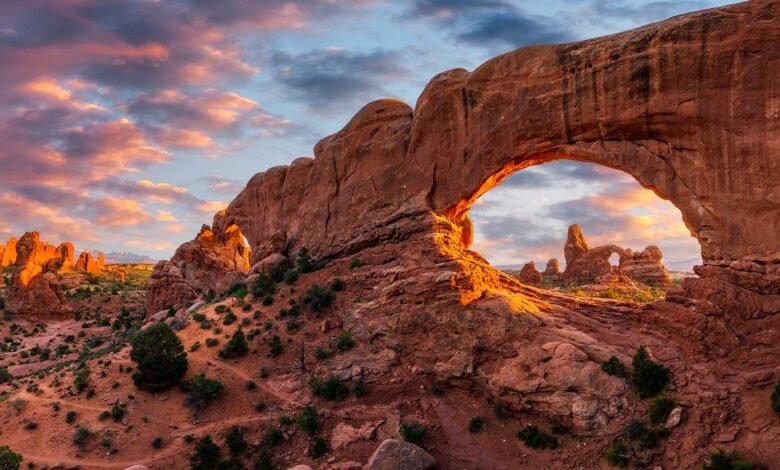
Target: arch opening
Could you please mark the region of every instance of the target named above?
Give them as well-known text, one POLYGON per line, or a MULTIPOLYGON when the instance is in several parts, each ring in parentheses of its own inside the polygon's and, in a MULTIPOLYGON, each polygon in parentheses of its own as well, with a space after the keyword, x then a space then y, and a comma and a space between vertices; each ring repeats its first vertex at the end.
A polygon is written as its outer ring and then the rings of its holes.
POLYGON ((701 264, 701 246, 686 225, 678 208, 626 172, 593 162, 558 158, 545 160, 534 160, 533 164, 518 166, 510 165, 508 173, 503 171, 488 179, 471 205, 460 217, 464 234, 464 244, 473 239, 470 249, 479 253, 495 267, 518 278, 523 283, 580 295, 613 296, 622 300, 653 300, 663 297, 666 288, 679 284, 684 278, 693 276, 693 266, 701 264))

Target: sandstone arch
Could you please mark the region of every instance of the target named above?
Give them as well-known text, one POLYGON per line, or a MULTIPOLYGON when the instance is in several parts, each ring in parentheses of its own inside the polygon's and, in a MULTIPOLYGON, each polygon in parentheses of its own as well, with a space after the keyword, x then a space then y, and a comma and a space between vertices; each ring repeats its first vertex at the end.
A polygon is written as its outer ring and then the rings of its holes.
POLYGON ((285 249, 291 252, 305 245, 319 257, 339 257, 376 244, 402 242, 415 234, 432 232, 439 221, 458 233, 450 242, 459 239, 463 250, 471 243, 471 225, 466 213, 476 199, 516 170, 558 159, 587 161, 622 170, 680 209, 685 222, 702 247, 703 266, 696 271, 704 278, 688 282, 686 296, 707 289, 735 289, 747 296, 774 296, 750 300, 758 311, 776 313, 780 306, 780 239, 780 187, 775 176, 780 174, 780 90, 773 81, 780 71, 780 28, 776 27, 780 4, 765 0, 689 14, 621 34, 570 44, 523 48, 488 61, 473 72, 457 69, 433 77, 413 109, 397 100, 381 100, 365 106, 341 131, 317 143, 314 156, 255 175, 225 211, 215 216, 213 226, 217 232, 238 224, 254 250, 272 239, 283 239, 285 249))

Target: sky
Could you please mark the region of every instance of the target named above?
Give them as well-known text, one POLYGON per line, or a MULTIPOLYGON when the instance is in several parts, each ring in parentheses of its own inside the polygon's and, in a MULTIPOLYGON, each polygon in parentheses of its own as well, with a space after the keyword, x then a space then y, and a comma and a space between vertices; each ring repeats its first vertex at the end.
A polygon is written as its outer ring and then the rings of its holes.
MULTIPOLYGON (((2 0, 0 10, 0 240, 34 229, 50 242, 71 241, 77 248, 135 252, 159 259, 170 257, 177 246, 190 238, 238 193, 253 174, 310 154, 317 140, 340 129, 363 104, 379 98, 399 98, 413 105, 429 78, 442 71, 460 67, 472 70, 492 56, 529 44, 565 42, 610 34, 685 12, 726 4, 715 0, 555 0, 533 1, 492 0, 2 0)), ((611 210, 606 200, 623 201, 620 191, 631 191, 631 182, 615 172, 598 173, 598 182, 576 174, 591 171, 577 165, 556 164, 522 171, 483 197, 474 213, 478 249, 496 264, 540 258, 558 254, 567 223, 578 222, 600 242, 612 236, 631 243, 643 243, 647 234, 664 237, 678 259, 697 257, 698 247, 684 247, 679 238, 679 222, 661 210, 653 221, 660 226, 635 235, 632 217, 650 216, 638 208, 611 210), (525 173, 549 176, 558 170, 554 186, 522 188, 525 173), (589 207, 565 221, 567 201, 577 200, 589 207), (516 195, 528 198, 530 204, 510 204, 516 195)))

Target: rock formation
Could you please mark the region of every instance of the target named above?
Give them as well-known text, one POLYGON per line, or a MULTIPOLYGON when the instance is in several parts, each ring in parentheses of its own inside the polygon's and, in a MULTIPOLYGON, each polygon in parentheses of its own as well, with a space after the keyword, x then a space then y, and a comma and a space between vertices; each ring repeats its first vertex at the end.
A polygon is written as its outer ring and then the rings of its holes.
POLYGON ((99 273, 101 270, 96 259, 92 255, 89 251, 83 251, 80 255, 76 263, 76 269, 83 272, 90 273, 99 273))
POLYGON ((201 294, 205 294, 210 290, 218 292, 226 288, 235 280, 243 279, 250 267, 249 262, 250 251, 244 242, 244 238, 237 226, 230 226, 225 230, 214 232, 209 226, 204 225, 194 240, 186 243, 179 247, 170 261, 160 261, 156 266, 147 284, 147 303, 149 315, 172 307, 177 309, 188 306, 201 294))
POLYGON ((15 264, 16 260, 16 238, 12 237, 8 241, 5 246, 5 250, 0 260, 0 268, 4 268, 15 264))
POLYGON ((561 277, 561 273, 558 259, 554 258, 547 261, 545 270, 542 274, 543 282, 555 282, 559 281, 561 277))
POLYGON ((56 248, 40 241, 38 232, 26 232, 16 245, 16 262, 6 302, 6 312, 13 314, 22 314, 32 316, 44 316, 68 314, 70 310, 67 305, 56 274, 56 268, 62 265, 63 258, 55 259, 56 248))
MULTIPOLYGON (((776 369, 776 351, 764 345, 777 344, 780 305, 780 160, 780 100, 775 81, 780 72, 780 3, 760 0, 682 16, 627 32, 582 42, 524 48, 493 58, 472 72, 457 69, 434 76, 413 108, 397 100, 380 100, 364 106, 343 129, 317 143, 313 155, 255 175, 225 210, 213 216, 213 234, 242 229, 258 261, 277 251, 289 259, 305 245, 315 258, 343 266, 356 255, 367 265, 352 279, 366 294, 339 313, 345 327, 365 342, 393 346, 409 373, 444 381, 476 377, 518 408, 563 419, 581 429, 604 430, 628 408, 626 381, 604 374, 597 363, 623 344, 636 344, 638 334, 688 374, 701 373, 681 361, 701 360, 737 389, 750 381, 739 368, 747 364, 764 375, 776 369), (704 265, 665 301, 635 310, 533 289, 496 270, 469 248, 473 239, 468 210, 479 197, 518 170, 560 159, 592 162, 624 171, 675 205, 701 246, 704 265)), ((170 262, 159 262, 149 283, 149 311, 180 305, 209 285, 224 283, 229 270, 222 262, 190 266, 187 253, 198 251, 200 236, 182 247, 170 262)), ((611 272, 608 261, 611 252, 623 252, 625 268, 642 274, 659 261, 654 249, 643 250, 636 259, 621 247, 588 247, 580 231, 572 230, 565 249, 569 275, 598 277, 611 272), (578 263, 576 259, 592 257, 607 263, 578 263)), ((715 433, 711 431, 697 448, 677 454, 676 466, 697 465, 715 433)), ((763 441, 760 434, 741 428, 739 439, 745 447, 763 441)), ((695 381, 685 378, 677 384, 676 393, 695 381)), ((763 454, 780 457, 780 449, 775 445, 763 454)), ((750 397, 749 409, 767 408, 750 397)), ((699 383, 718 384, 712 377, 698 377, 699 383)), ((766 420, 767 411, 754 413, 766 420)), ((228 252, 220 260, 234 259, 228 252)))
POLYGON ((617 268, 629 278, 635 281, 661 285, 670 285, 671 280, 665 268, 661 263, 662 254, 659 248, 655 246, 649 246, 641 252, 636 253, 631 250, 614 245, 606 245, 593 248, 589 248, 580 227, 575 223, 569 227, 564 250, 567 265, 562 277, 565 282, 594 282, 600 277, 610 273, 614 269, 609 260, 612 255, 616 253, 619 257, 619 263, 617 268))
POLYGON ((542 282, 542 275, 537 269, 534 262, 532 261, 523 266, 523 267, 516 276, 520 282, 530 285, 536 286, 540 286, 542 282))

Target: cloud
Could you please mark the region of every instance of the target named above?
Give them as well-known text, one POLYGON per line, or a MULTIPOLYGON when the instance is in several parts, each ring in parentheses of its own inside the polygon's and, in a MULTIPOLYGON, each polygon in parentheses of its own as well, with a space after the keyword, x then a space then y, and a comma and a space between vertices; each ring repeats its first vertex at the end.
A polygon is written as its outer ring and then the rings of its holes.
POLYGON ((557 185, 563 180, 579 184, 608 183, 618 183, 635 182, 628 174, 598 165, 565 160, 560 160, 554 162, 532 167, 516 172, 501 183, 501 187, 506 187, 526 189, 545 188, 557 185))
POLYGON ((575 36, 566 24, 556 18, 530 14, 514 4, 507 1, 495 0, 480 1, 476 0, 414 0, 403 17, 407 19, 418 19, 423 18, 432 20, 447 28, 456 40, 467 44, 486 47, 490 49, 509 49, 536 44, 558 43, 572 40, 575 36))
POLYGON ((201 180, 209 185, 208 189, 211 192, 233 196, 237 195, 245 186, 235 179, 226 178, 219 176, 213 175, 200 178, 201 180))
POLYGON ((388 93, 384 90, 382 83, 409 77, 409 71, 401 65, 403 61, 399 52, 383 50, 379 50, 368 53, 357 53, 339 49, 319 49, 296 55, 280 52, 273 53, 272 62, 276 68, 275 78, 292 96, 315 108, 331 108, 335 106, 342 106, 346 103, 355 104, 385 97, 388 93))
POLYGON ((111 197, 108 197, 97 200, 92 209, 94 210, 94 220, 103 228, 121 228, 143 224, 151 220, 152 216, 145 209, 137 200, 111 197))

